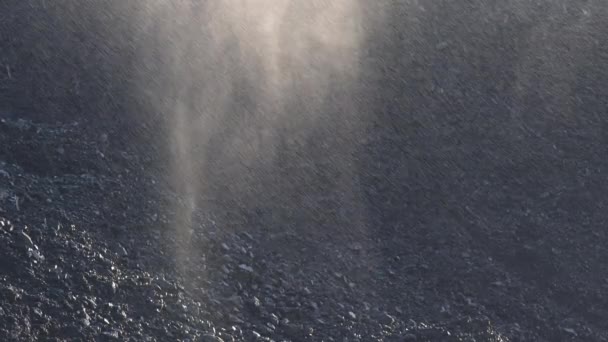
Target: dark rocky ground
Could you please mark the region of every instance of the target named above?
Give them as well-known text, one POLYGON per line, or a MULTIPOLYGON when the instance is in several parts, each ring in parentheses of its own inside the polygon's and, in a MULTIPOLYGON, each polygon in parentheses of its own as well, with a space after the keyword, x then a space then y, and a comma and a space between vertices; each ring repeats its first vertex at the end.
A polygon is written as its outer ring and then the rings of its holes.
MULTIPOLYGON (((344 160, 340 147, 328 152, 323 146, 344 146, 330 126, 296 146, 282 145, 281 161, 272 167, 258 166, 250 192, 234 189, 230 163, 209 160, 207 197, 188 219, 189 205, 168 177, 162 117, 136 96, 137 50, 146 44, 130 17, 131 6, 118 1, 96 6, 76 1, 7 1, 0 3, 0 269, 0 340, 84 340, 283 341, 608 341, 606 198, 606 69, 605 5, 596 0, 574 5, 548 1, 487 3, 439 1, 408 17, 409 1, 396 4, 366 44, 370 54, 361 57, 363 86, 369 112, 352 153, 346 188, 356 188, 357 204, 349 203, 336 165, 344 160)), ((163 79, 160 59, 147 66, 152 79, 163 79)), ((210 152, 228 153, 213 145, 210 152)), ((239 134, 226 128, 221 134, 239 134)))
MULTIPOLYGON (((107 149, 102 141, 85 136, 77 123, 59 124, 37 124, 21 119, 0 122, 2 167, 1 194, 2 231, 0 332, 5 340, 195 340, 209 341, 232 340, 435 340, 458 341, 464 338, 501 341, 500 329, 520 337, 526 334, 514 326, 494 326, 482 304, 454 289, 454 298, 438 301, 434 296, 436 278, 449 276, 440 270, 430 277, 433 260, 415 252, 414 259, 407 250, 395 253, 392 265, 378 265, 373 262, 386 246, 382 241, 358 241, 346 245, 335 240, 320 242, 316 233, 301 235, 289 230, 270 232, 252 228, 237 231, 216 225, 212 216, 200 216, 186 240, 180 239, 172 228, 171 204, 181 201, 169 189, 163 189, 161 178, 140 171, 146 164, 130 151, 107 149), (187 257, 176 262, 174 248, 190 249, 187 257), (428 319, 420 312, 434 312, 442 318, 428 319), (387 286, 395 292, 391 298, 383 298, 387 286)), ((469 265, 471 272, 483 272, 497 296, 515 285, 490 262, 482 266, 469 265)), ((591 334, 584 330, 578 334, 591 334)))
MULTIPOLYGON (((6 340, 200 340, 205 341, 238 340, 430 340, 460 341, 464 338, 500 341, 499 327, 524 337, 514 326, 495 327, 473 298, 454 291, 454 298, 438 301, 434 296, 436 278, 449 276, 441 271, 427 279, 433 260, 415 251, 398 251, 391 265, 379 265, 374 262, 387 246, 382 241, 362 240, 347 244, 334 240, 319 240, 319 233, 300 234, 288 229, 277 231, 251 229, 218 226, 211 215, 196 217, 194 227, 185 240, 173 230, 172 204, 181 200, 162 185, 162 178, 140 171, 146 164, 130 151, 107 149, 102 141, 84 135, 78 124, 37 124, 21 119, 3 119, 0 128, 2 133, 1 232, 2 245, 1 334, 6 340), (188 249, 187 257, 176 261, 175 248, 188 249), (420 312, 434 312, 443 317, 430 320, 420 312), (383 291, 393 291, 389 299, 383 291)), ((496 293, 514 284, 500 284, 500 272, 488 262, 486 267, 494 272, 496 293)))

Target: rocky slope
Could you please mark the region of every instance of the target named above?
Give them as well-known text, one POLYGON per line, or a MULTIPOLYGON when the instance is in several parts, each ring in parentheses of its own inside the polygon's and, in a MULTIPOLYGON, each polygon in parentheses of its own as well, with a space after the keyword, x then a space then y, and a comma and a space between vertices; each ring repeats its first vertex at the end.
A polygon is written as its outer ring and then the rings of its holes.
MULTIPOLYGON (((376 290, 385 281, 407 283, 421 278, 415 268, 404 273, 369 263, 368 241, 361 241, 345 246, 338 241, 319 242, 315 233, 301 235, 292 231, 274 232, 218 227, 209 213, 197 215, 196 222, 185 240, 172 227, 171 203, 181 201, 162 184, 162 178, 141 171, 145 163, 129 151, 108 149, 107 133, 100 133, 99 139, 84 135, 77 123, 49 125, 22 120, 3 119, 1 123, 0 235, 1 245, 0 335, 7 340, 61 340, 84 339, 113 340, 165 340, 169 339, 213 341, 230 340, 426 340, 430 339, 457 340, 464 336, 497 340, 501 338, 488 318, 477 312, 467 316, 449 314, 432 324, 418 321, 411 309, 392 306, 390 297, 382 299, 376 290), (187 255, 176 253, 176 249, 187 249, 187 255)), ((413 289, 407 296, 422 296, 423 289, 413 289)))
MULTIPOLYGON (((173 71, 158 52, 171 40, 134 20, 141 1, 111 2, 9 0, 0 2, 0 320, 0 340, 303 341, 608 341, 606 198, 605 100, 608 87, 605 5, 600 1, 573 3, 564 1, 438 2, 423 4, 413 1, 367 3, 369 12, 386 11, 382 20, 368 25, 360 56, 360 84, 347 91, 339 85, 329 89, 326 99, 351 98, 363 113, 350 133, 353 116, 328 101, 319 117, 331 117, 305 132, 285 124, 275 141, 276 164, 244 166, 237 152, 226 147, 246 129, 263 130, 265 123, 236 116, 221 122, 204 147, 205 196, 193 207, 175 185, 167 133, 172 117, 150 101, 172 87, 173 71)), ((250 106, 255 98, 256 78, 246 78, 234 100, 250 106)), ((196 75, 197 64, 183 63, 178 75, 196 75)), ((306 115, 298 100, 289 110, 306 115)), ((206 79, 200 77, 195 85, 204 88, 206 79)))
MULTIPOLYGON (((38 124, 22 119, 3 119, 0 125, 1 190, 0 335, 7 340, 180 340, 189 341, 294 340, 475 341, 605 339, 605 330, 568 308, 550 292, 543 292, 480 249, 471 247, 476 237, 461 231, 422 232, 414 229, 401 241, 381 236, 368 236, 348 243, 312 228, 307 231, 262 229, 242 223, 224 227, 215 222, 212 212, 197 211, 189 231, 176 231, 175 204, 181 201, 153 172, 144 172, 146 161, 132 151, 108 147, 108 133, 100 132, 98 139, 84 134, 78 123, 38 124)), ((588 309, 603 310, 596 297, 588 309)), ((521 252, 535 253, 534 246, 521 252)))

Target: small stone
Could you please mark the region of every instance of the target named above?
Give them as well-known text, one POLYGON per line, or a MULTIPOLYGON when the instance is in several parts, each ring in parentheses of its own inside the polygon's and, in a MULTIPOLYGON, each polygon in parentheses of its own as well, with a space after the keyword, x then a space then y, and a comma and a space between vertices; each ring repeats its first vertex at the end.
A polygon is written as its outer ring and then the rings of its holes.
POLYGON ((90 320, 90 317, 86 311, 86 310, 83 306, 82 311, 82 315, 84 319, 90 320))
POLYGON ((44 260, 44 256, 38 251, 31 248, 28 248, 27 253, 29 257, 35 259, 34 263, 40 262, 44 260))
POLYGON ((364 301, 363 303, 365 312, 366 311, 369 311, 371 309, 371 305, 367 302, 364 301))
POLYGON ((253 297, 252 302, 252 303, 254 307, 259 309, 261 306, 261 302, 257 297, 253 297))
POLYGON ((417 339, 416 335, 409 333, 404 335, 403 334, 402 339, 404 341, 416 341, 417 339))
POLYGON ((562 328, 562 330, 574 336, 578 336, 578 335, 574 329, 570 328, 564 328, 566 327, 562 328))
POLYGON ((392 316, 385 312, 381 315, 380 320, 380 321, 383 325, 388 326, 390 326, 394 324, 396 320, 395 317, 392 316))
POLYGON ((30 236, 26 233, 22 231, 21 234, 23 240, 28 246, 33 247, 34 247, 34 244, 30 236))
POLYGON ((111 339, 118 339, 119 337, 119 332, 116 330, 109 330, 111 331, 106 331, 101 334, 111 339))
POLYGON ((223 342, 225 341, 221 338, 217 336, 209 334, 202 335, 200 341, 203 342, 223 342))
POLYGON ((273 313, 270 314, 270 319, 271 321, 275 326, 279 324, 280 320, 278 316, 273 313))
POLYGON ((319 310, 319 307, 317 303, 313 301, 309 303, 310 307, 314 310, 316 311, 319 310))
POLYGON ((4 289, 8 292, 7 294, 11 301, 16 301, 21 299, 22 297, 21 293, 14 287, 12 286, 8 286, 8 287, 4 289))
POLYGON ((237 316, 233 314, 228 314, 228 320, 233 323, 241 324, 245 323, 242 319, 237 316))
POLYGON ((240 264, 239 267, 239 269, 243 270, 247 272, 252 273, 254 272, 254 269, 251 267, 245 264, 240 264))

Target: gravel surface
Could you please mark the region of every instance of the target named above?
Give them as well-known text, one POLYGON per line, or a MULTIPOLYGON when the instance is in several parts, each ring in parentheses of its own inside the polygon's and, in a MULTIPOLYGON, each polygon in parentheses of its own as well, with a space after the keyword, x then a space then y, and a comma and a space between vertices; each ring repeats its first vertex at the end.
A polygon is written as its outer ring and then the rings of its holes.
MULTIPOLYGON (((446 221, 444 231, 429 232, 413 229, 390 240, 372 236, 347 244, 341 239, 313 231, 247 229, 246 225, 219 226, 210 213, 197 213, 187 237, 176 231, 170 204, 181 200, 149 172, 141 174, 142 162, 127 151, 107 150, 102 154, 103 143, 88 138, 76 124, 37 124, 26 120, 1 121, 0 234, 1 243, 0 336, 15 340, 56 339, 237 341, 244 340, 323 340, 448 341, 563 340, 572 339, 601 340, 606 337, 599 317, 606 315, 603 296, 584 269, 575 274, 558 272, 578 264, 568 256, 571 250, 551 248, 551 259, 542 252, 559 241, 509 246, 514 257, 526 259, 517 264, 495 259, 495 251, 481 247, 469 231, 446 227, 458 223, 446 221), (542 279, 532 271, 551 272, 552 279, 542 279), (585 307, 577 306, 587 299, 585 307)), ((499 233, 483 238, 488 243, 501 243, 499 233)), ((590 254, 600 250, 587 248, 590 254)), ((476 220, 471 211, 469 220, 476 220)))
POLYGON ((268 234, 254 229, 236 231, 219 227, 210 216, 198 215, 186 242, 175 233, 168 209, 163 211, 163 201, 152 198, 167 197, 166 204, 179 199, 167 189, 163 192, 162 180, 140 172, 142 164, 127 151, 100 151, 104 144, 87 138, 75 123, 51 125, 3 119, 1 123, 0 234, 1 244, 0 335, 9 340, 182 340, 201 341, 264 340, 385 340, 389 341, 437 339, 459 341, 464 337, 499 341, 502 337, 489 319, 474 308, 466 314, 455 308, 478 305, 457 297, 452 310, 446 301, 442 319, 433 323, 417 319, 415 306, 425 307, 425 289, 415 286, 406 296, 415 299, 410 307, 399 308, 393 300, 406 294, 393 293, 393 298, 379 298, 387 284, 419 282, 426 266, 414 265, 406 270, 370 264, 369 259, 381 250, 367 248, 377 242, 361 241, 345 246, 338 241, 318 242, 313 234, 303 235, 288 231, 268 234), (185 258, 179 258, 176 248, 189 250, 185 258), (152 184, 157 184, 151 192, 144 191, 152 184), (36 156, 39 150, 47 153, 36 156))
MULTIPOLYGON (((167 124, 173 117, 149 102, 174 79, 154 42, 162 41, 162 34, 135 21, 139 1, 105 2, 8 0, 0 4, 0 340, 13 341, 175 341, 608 341, 608 269, 606 192, 605 101, 608 95, 606 8, 602 1, 583 2, 506 0, 500 3, 435 1, 367 2, 366 11, 383 14, 377 23, 369 20, 358 61, 360 85, 327 90, 332 101, 349 100, 364 114, 356 118, 332 103, 320 106, 328 119, 304 132, 287 124, 276 130, 272 158, 265 152, 255 156, 274 163, 244 163, 228 143, 265 125, 248 117, 220 122, 202 151, 206 159, 187 158, 205 174, 202 191, 195 205, 176 179, 167 124)), ((236 100, 248 103, 247 89, 256 89, 255 79, 243 77, 236 100)), ((179 75, 198 75, 196 62, 180 66, 179 75)), ((306 113, 305 95, 293 104, 296 113, 306 113)))

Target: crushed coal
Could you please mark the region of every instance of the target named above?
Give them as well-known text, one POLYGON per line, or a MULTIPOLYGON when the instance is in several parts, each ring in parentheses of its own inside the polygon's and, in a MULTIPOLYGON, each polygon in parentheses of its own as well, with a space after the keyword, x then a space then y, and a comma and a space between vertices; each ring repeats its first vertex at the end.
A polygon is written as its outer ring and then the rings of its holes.
MULTIPOLYGON (((0 340, 25 341, 580 341, 608 341, 608 279, 606 213, 605 103, 608 75, 602 68, 606 60, 605 8, 596 0, 574 5, 564 1, 508 2, 497 4, 406 1, 390 5, 367 5, 360 13, 383 12, 382 20, 365 22, 368 35, 357 51, 358 85, 348 89, 334 85, 317 109, 336 115, 303 132, 296 118, 268 134, 253 113, 240 113, 229 120, 214 122, 214 131, 204 145, 194 139, 185 155, 205 154, 204 163, 177 164, 166 112, 145 102, 176 80, 164 66, 172 60, 149 42, 161 39, 178 20, 142 27, 135 18, 141 8, 135 2, 92 5, 77 1, 7 1, 0 3, 0 321, 0 340), (273 136, 272 148, 243 158, 241 143, 252 131, 273 136), (200 166, 206 176, 198 184, 176 181, 175 174, 195 178, 199 174, 184 172, 200 166), (336 113, 363 107, 368 113, 353 129, 355 116, 336 113), (330 101, 354 101, 351 107, 332 106, 330 101)), ((235 108, 255 105, 256 73, 236 77, 235 108)), ((229 66, 241 63, 231 50, 243 42, 236 39, 225 46, 229 66)), ((179 68, 178 76, 197 75, 196 63, 179 68)), ((313 96, 289 99, 306 109, 313 96)), ((321 77, 330 84, 344 75, 328 74, 321 77)), ((294 89, 308 81, 293 77, 294 89)), ((195 88, 208 90, 202 80, 195 88)))

